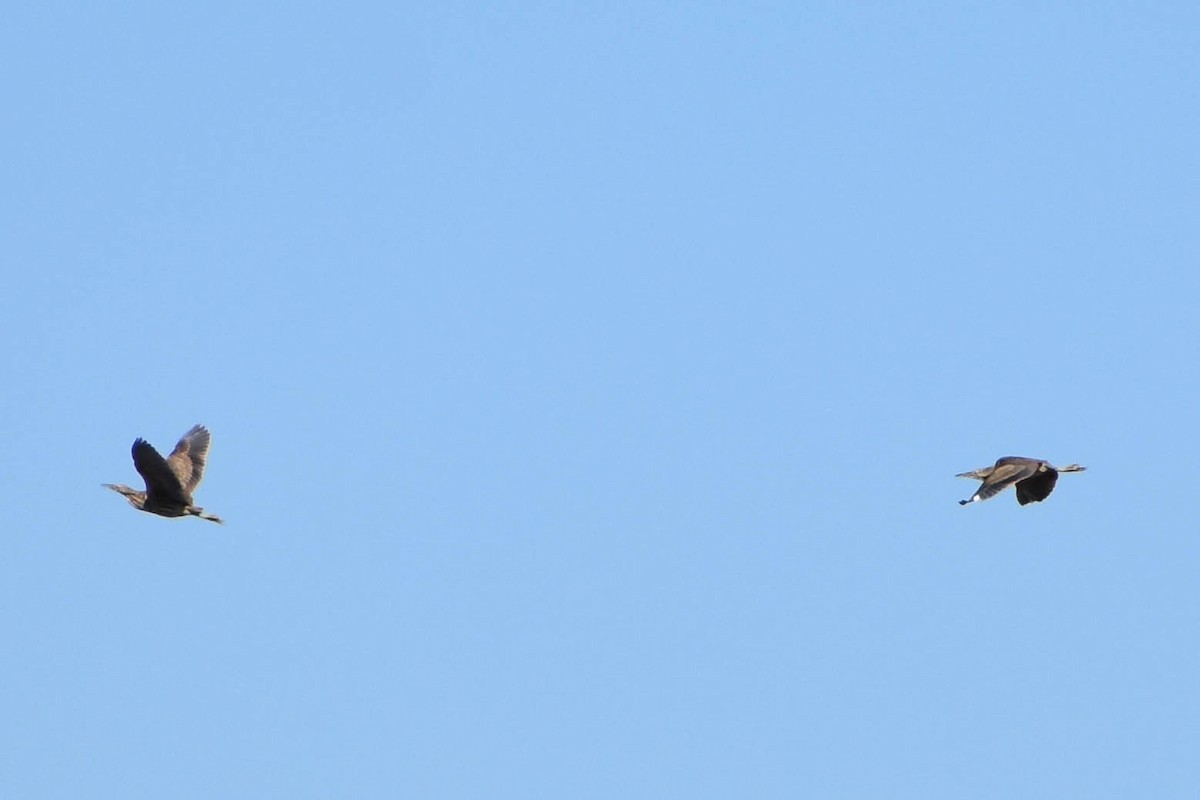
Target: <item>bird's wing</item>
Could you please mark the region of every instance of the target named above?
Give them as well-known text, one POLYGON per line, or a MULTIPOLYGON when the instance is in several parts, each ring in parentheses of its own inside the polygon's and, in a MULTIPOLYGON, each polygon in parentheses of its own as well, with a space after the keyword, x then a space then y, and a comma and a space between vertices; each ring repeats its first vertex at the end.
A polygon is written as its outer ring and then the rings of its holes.
POLYGON ((202 479, 208 450, 210 445, 210 433, 200 424, 191 428, 179 441, 166 461, 186 495, 190 496, 194 491, 202 479))
POLYGON ((1047 498, 1055 487, 1058 475, 1057 471, 1050 469, 1041 473, 1037 473, 1017 483, 1016 488, 1018 502, 1023 505, 1033 502, 1040 502, 1047 498))
POLYGON ((993 466, 989 466, 983 468, 956 474, 955 477, 965 478, 977 480, 983 480, 991 473, 994 468, 993 466))
POLYGON ((132 457, 137 471, 144 479, 148 497, 188 504, 181 482, 166 461, 149 443, 138 437, 132 447, 132 457))
POLYGON ((985 500, 1003 491, 1014 484, 1026 478, 1036 470, 1036 465, 1006 463, 995 466, 990 474, 976 492, 974 498, 980 501, 985 500))

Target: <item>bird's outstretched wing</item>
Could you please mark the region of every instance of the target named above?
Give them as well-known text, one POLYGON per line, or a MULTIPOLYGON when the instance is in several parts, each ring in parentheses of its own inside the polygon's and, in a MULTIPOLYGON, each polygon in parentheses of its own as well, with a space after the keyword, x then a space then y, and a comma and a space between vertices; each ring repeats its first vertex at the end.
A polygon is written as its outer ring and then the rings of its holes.
POLYGON ((973 496, 972 500, 982 501, 990 498, 1006 489, 1010 486, 1029 477, 1036 469, 1036 465, 1007 463, 1001 463, 994 468, 973 496))
POLYGON ((190 497, 202 479, 211 438, 208 430, 200 425, 195 425, 181 438, 166 461, 171 471, 175 476, 184 493, 190 497))
POLYGON ((1049 469, 1040 473, 1034 473, 1032 476, 1018 482, 1016 486, 1017 498, 1021 506, 1033 502, 1039 502, 1045 500, 1054 489, 1058 476, 1057 470, 1049 469))
POLYGON ((156 449, 143 439, 137 438, 132 447, 132 456, 136 470, 144 479, 148 497, 166 502, 180 503, 185 505, 189 503, 179 479, 156 449))

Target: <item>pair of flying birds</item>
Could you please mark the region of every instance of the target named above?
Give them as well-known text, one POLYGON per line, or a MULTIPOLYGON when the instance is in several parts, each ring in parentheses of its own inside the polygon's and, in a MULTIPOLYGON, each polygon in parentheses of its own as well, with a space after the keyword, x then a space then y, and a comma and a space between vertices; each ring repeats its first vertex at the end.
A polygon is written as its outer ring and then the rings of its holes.
MULTIPOLYGON (((202 479, 211 438, 209 431, 201 425, 195 425, 181 438, 169 456, 164 459, 145 439, 137 438, 132 447, 132 457, 136 469, 145 481, 146 491, 139 491, 123 485, 103 484, 127 498, 131 505, 140 510, 168 517, 194 516, 222 524, 220 518, 193 504, 192 495, 202 479)), ((982 484, 970 499, 959 501, 963 505, 986 500, 1015 484, 1018 502, 1022 505, 1045 500, 1054 489, 1059 473, 1082 471, 1086 468, 1075 463, 1058 469, 1043 460, 1018 457, 1003 457, 992 466, 958 474, 957 477, 981 480, 982 484)))

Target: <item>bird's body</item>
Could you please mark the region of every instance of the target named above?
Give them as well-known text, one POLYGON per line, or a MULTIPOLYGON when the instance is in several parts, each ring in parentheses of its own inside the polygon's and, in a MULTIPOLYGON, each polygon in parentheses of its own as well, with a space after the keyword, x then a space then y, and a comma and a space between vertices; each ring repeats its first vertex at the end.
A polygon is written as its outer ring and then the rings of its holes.
POLYGON ((140 438, 136 439, 131 450, 135 467, 146 483, 146 491, 139 491, 123 485, 103 484, 120 493, 137 509, 165 517, 195 516, 218 523, 224 522, 218 517, 193 504, 192 494, 202 479, 211 438, 206 428, 197 424, 184 434, 168 457, 164 459, 149 443, 140 438))
POLYGON ((1017 457, 1005 457, 997 460, 993 466, 958 474, 957 477, 981 480, 982 484, 971 498, 959 501, 961 505, 983 501, 1015 485, 1019 505, 1045 500, 1054 489, 1059 473, 1083 471, 1087 468, 1075 463, 1058 469, 1045 460, 1017 457))

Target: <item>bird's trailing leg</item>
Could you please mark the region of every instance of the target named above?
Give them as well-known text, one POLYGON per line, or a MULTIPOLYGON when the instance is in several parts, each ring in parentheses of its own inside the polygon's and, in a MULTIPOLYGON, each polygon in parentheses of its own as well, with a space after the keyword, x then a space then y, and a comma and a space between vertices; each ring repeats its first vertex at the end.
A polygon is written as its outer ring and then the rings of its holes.
POLYGON ((217 516, 206 512, 203 508, 195 506, 188 506, 186 510, 188 514, 196 516, 202 519, 212 521, 219 524, 223 524, 223 520, 217 516))

